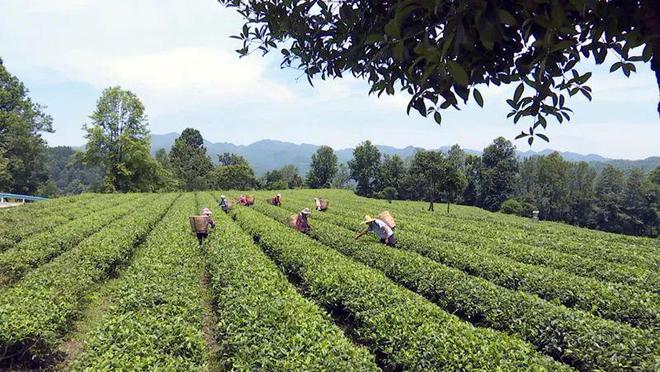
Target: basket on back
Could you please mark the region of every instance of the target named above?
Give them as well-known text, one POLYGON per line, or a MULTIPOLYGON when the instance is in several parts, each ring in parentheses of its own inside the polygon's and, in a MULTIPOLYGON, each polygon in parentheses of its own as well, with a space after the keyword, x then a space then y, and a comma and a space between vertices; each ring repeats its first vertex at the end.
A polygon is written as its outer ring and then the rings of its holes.
POLYGON ((320 199, 319 206, 320 204, 320 211, 324 211, 328 209, 329 205, 329 201, 325 199, 320 199))
POLYGON ((246 198, 247 200, 247 204, 245 205, 253 205, 255 201, 255 200, 254 196, 247 196, 246 198))
POLYGON ((208 230, 208 217, 204 216, 193 216, 189 217, 191 227, 194 233, 206 233, 208 230))
POLYGON ((395 221, 392 215, 387 211, 383 211, 376 217, 386 223, 390 228, 395 229, 396 225, 395 221))
POLYGON ((297 214, 293 214, 289 216, 287 221, 289 226, 295 229, 297 229, 297 214))

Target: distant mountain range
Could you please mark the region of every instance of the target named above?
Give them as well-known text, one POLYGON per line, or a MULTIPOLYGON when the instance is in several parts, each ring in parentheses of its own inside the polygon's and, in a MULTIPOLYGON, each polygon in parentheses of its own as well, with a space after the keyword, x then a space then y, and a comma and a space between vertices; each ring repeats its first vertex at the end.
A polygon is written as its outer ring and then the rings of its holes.
MULTIPOLYGON (((245 157, 251 165, 257 175, 261 175, 270 170, 279 168, 285 165, 292 164, 297 167, 301 174, 305 174, 308 170, 312 154, 321 146, 310 144, 297 144, 273 140, 262 140, 248 145, 237 145, 223 142, 219 143, 205 142, 208 154, 212 157, 213 161, 217 162, 217 155, 226 152, 234 153, 245 157)), ((596 154, 589 154, 585 155, 571 152, 559 152, 565 159, 571 161, 585 161, 590 163, 598 169, 603 169, 608 163, 624 169, 636 167, 648 170, 660 165, 660 157, 655 156, 640 160, 627 160, 606 158, 596 154)), ((151 138, 152 144, 152 154, 162 148, 169 151, 179 133, 169 133, 167 134, 152 134, 151 138)), ((404 159, 413 155, 420 149, 412 146, 401 148, 377 145, 382 154, 392 155, 397 154, 404 159)), ((353 148, 334 150, 340 163, 344 163, 352 158, 353 148)), ((518 151, 518 155, 522 158, 538 155, 546 155, 555 151, 547 149, 540 151, 518 151)), ((480 155, 483 151, 470 149, 463 149, 466 153, 480 155)), ((451 146, 441 146, 438 150, 446 152, 451 146)))

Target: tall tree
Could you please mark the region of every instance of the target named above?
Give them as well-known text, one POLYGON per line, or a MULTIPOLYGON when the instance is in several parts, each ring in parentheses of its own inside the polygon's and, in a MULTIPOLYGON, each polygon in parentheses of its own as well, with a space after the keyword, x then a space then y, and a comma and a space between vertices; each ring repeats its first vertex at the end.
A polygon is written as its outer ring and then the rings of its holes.
POLYGON ((243 56, 258 48, 265 54, 272 49, 281 51, 283 66, 298 68, 305 73, 310 83, 315 76, 324 79, 351 75, 368 79, 372 93, 393 95, 399 86, 411 96, 407 110, 415 109, 423 116, 432 115, 439 124, 442 110, 452 107, 456 109, 471 98, 481 107, 484 99, 476 88, 490 85, 513 84, 518 85, 508 103, 513 108, 509 115, 516 124, 524 117, 531 125, 520 134, 531 142, 535 138, 548 139, 540 130, 545 129, 550 118, 560 122, 570 119, 567 99, 579 93, 591 99, 591 90, 586 84, 590 77, 591 57, 597 65, 615 59, 610 71, 619 71, 628 76, 636 70, 635 62, 650 62, 660 87, 660 0, 605 1, 561 0, 464 1, 389 1, 345 0, 341 1, 219 0, 223 5, 235 8, 246 20, 238 39, 244 44, 236 51, 243 56))
POLYGON ((163 167, 169 169, 171 168, 171 164, 170 159, 168 152, 163 148, 161 148, 156 151, 154 157, 159 164, 163 167))
POLYGON ((593 226, 594 182, 597 175, 595 170, 586 162, 572 163, 569 173, 569 185, 568 185, 570 205, 570 216, 567 222, 574 224, 588 227, 593 226))
POLYGON ((400 156, 395 154, 396 155, 384 155, 380 170, 380 182, 379 189, 384 190, 388 188, 392 188, 396 191, 395 195, 399 193, 402 187, 403 178, 406 176, 406 168, 403 160, 400 156))
POLYGON ((336 174, 338 169, 337 162, 337 157, 331 147, 327 146, 322 146, 312 155, 311 162, 311 166, 307 176, 307 183, 310 188, 330 188, 333 178, 336 174))
POLYGON ((492 144, 485 148, 483 153, 479 178, 480 178, 480 196, 479 205, 486 209, 493 211, 498 210, 502 202, 514 195, 515 189, 516 175, 518 171, 518 163, 515 151, 515 146, 509 141, 502 137, 498 137, 492 144))
POLYGON ((351 176, 357 183, 357 191, 358 195, 367 196, 371 196, 373 193, 378 181, 381 154, 377 147, 368 140, 356 146, 353 152, 353 159, 348 162, 348 165, 351 171, 351 176))
POLYGON ((303 181, 299 174, 298 168, 295 165, 290 164, 284 166, 280 168, 280 172, 282 180, 287 184, 287 188, 292 189, 299 188, 303 186, 303 181))
POLYGON ((447 154, 447 156, 444 162, 444 167, 442 179, 442 188, 446 194, 447 202, 447 213, 449 213, 451 202, 456 203, 461 197, 467 186, 468 182, 464 169, 465 169, 465 154, 459 145, 453 145, 447 154))
POLYGON ((656 168, 649 172, 648 179, 649 177, 650 182, 651 182, 659 186, 660 186, 660 166, 657 166, 656 168))
POLYGON ((216 167, 211 173, 209 177, 210 181, 210 185, 213 189, 220 190, 247 190, 255 188, 257 184, 257 180, 251 167, 246 163, 241 164, 224 166, 222 165, 216 167))
POLYGON ((465 160, 465 173, 467 181, 467 185, 463 193, 463 203, 470 205, 476 205, 479 199, 480 193, 480 184, 481 182, 479 178, 481 166, 481 156, 467 154, 465 160))
POLYGON ((208 178, 209 174, 213 169, 213 164, 207 153, 205 146, 203 144, 203 138, 198 130, 191 128, 186 128, 175 141, 169 155, 170 163, 175 174, 186 191, 201 190, 208 188, 208 178))
POLYGON ((333 178, 331 183, 331 187, 334 188, 344 189, 350 187, 351 176, 351 172, 349 167, 344 163, 340 163, 337 172, 333 178))
POLYGON ((625 189, 623 196, 624 209, 627 215, 624 225, 625 233, 637 235, 646 235, 650 236, 657 235, 658 221, 657 198, 657 190, 654 186, 651 181, 642 170, 635 168, 630 171, 626 180, 625 189))
POLYGON ((154 157, 156 161, 160 166, 161 170, 161 176, 163 183, 162 191, 174 191, 181 190, 181 181, 176 175, 170 159, 170 156, 166 150, 161 147, 156 153, 154 157))
POLYGON ((0 189, 4 189, 11 190, 9 186, 12 180, 10 173, 9 166, 9 160, 6 155, 6 151, 0 147, 0 189))
POLYGON ((262 186, 267 189, 271 190, 276 189, 292 189, 302 187, 303 183, 302 178, 299 176, 297 167, 293 165, 287 165, 279 169, 268 171, 266 173, 262 178, 262 186))
POLYGON ((458 144, 456 144, 451 146, 447 153, 447 159, 450 164, 455 168, 462 169, 465 167, 465 163, 466 155, 465 153, 458 144))
POLYGON ((566 219, 570 210, 568 182, 570 164, 557 152, 553 152, 551 155, 539 157, 539 164, 535 178, 535 182, 537 186, 534 190, 534 200, 544 218, 553 220, 566 219))
POLYGON ((626 218, 623 213, 623 193, 625 185, 625 177, 623 171, 609 165, 602 170, 596 181, 595 190, 597 200, 596 207, 596 222, 599 228, 607 231, 623 233, 622 220, 626 218))
POLYGON ((160 166, 150 155, 150 143, 147 119, 144 113, 144 106, 134 93, 116 86, 105 89, 97 102, 97 107, 90 117, 92 123, 84 125, 85 137, 88 141, 84 155, 84 161, 90 164, 99 166, 104 172, 105 176, 104 191, 150 191, 161 181, 156 179, 157 175, 155 169, 160 166))
POLYGON ((239 155, 233 153, 225 152, 225 153, 217 155, 218 157, 218 162, 221 166, 242 165, 249 165, 246 159, 243 157, 239 155))
POLYGON ((85 165, 81 160, 82 152, 73 150, 71 147, 60 146, 47 149, 47 165, 49 173, 49 177, 54 183, 57 189, 57 193, 65 195, 78 194, 87 191, 95 191, 101 188, 103 181, 103 174, 99 168, 85 165))
POLYGON ((28 96, 29 91, 19 79, 9 73, 0 58, 0 190, 18 193, 33 194, 41 184, 47 181, 48 176, 45 157, 46 143, 40 134, 52 131, 52 118, 43 112, 45 107, 35 103, 28 96))
POLYGON ((444 174, 446 170, 447 162, 444 156, 441 152, 433 151, 423 151, 416 152, 413 158, 409 169, 408 178, 411 182, 415 184, 415 189, 422 193, 421 197, 429 201, 429 211, 434 211, 434 203, 438 198, 439 193, 442 191, 443 184, 442 183, 444 174))

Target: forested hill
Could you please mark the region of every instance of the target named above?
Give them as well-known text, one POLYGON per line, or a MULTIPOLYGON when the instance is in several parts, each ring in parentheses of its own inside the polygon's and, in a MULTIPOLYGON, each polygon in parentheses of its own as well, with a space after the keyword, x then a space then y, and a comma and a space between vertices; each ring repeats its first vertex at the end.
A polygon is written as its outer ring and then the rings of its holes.
MULTIPOLYGON (((292 164, 298 168, 301 174, 305 174, 308 170, 312 154, 318 149, 319 145, 305 144, 297 144, 273 140, 262 140, 248 145, 236 145, 224 142, 216 143, 205 141, 205 145, 214 162, 217 162, 217 155, 226 152, 234 153, 245 157, 253 168, 257 175, 261 175, 270 170, 280 168, 285 165, 292 164)), ((571 152, 560 152, 563 158, 569 161, 587 161, 599 171, 608 164, 624 169, 637 167, 647 171, 660 165, 660 157, 656 156, 640 160, 609 159, 595 154, 589 154, 585 155, 571 152)), ((152 155, 160 148, 169 150, 179 133, 152 134, 152 155)), ((391 155, 397 154, 404 158, 411 157, 418 149, 411 146, 403 148, 397 148, 389 146, 377 146, 382 154, 391 155)), ((340 163, 344 163, 351 159, 353 149, 334 149, 340 163)), ((543 150, 538 152, 532 151, 519 151, 519 156, 523 158, 538 155, 548 155, 554 150, 543 150)), ((463 149, 467 153, 481 155, 481 150, 463 149)), ((450 146, 443 146, 438 150, 447 151, 450 146)))

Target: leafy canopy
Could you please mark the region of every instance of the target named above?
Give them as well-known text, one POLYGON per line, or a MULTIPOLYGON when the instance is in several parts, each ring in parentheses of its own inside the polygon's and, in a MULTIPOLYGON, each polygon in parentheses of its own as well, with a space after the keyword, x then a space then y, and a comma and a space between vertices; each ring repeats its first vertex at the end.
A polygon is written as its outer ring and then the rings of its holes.
POLYGON ((43 112, 44 107, 32 101, 28 95, 29 91, 19 79, 8 72, 0 58, 0 190, 11 192, 31 194, 38 190, 39 185, 47 180, 47 170, 45 164, 46 141, 40 135, 46 132, 53 132, 52 125, 52 118, 43 112))
POLYGON ((517 84, 509 103, 514 123, 526 118, 530 128, 518 137, 527 137, 530 145, 535 138, 548 139, 540 130, 548 125, 548 117, 560 122, 569 120, 572 112, 566 104, 569 97, 579 93, 591 100, 591 88, 586 85, 591 75, 578 63, 591 58, 601 65, 609 54, 619 60, 611 66, 611 72, 619 70, 627 76, 636 71, 635 62, 651 62, 660 83, 660 2, 652 0, 603 1, 593 0, 464 0, 454 1, 424 0, 384 1, 350 0, 219 0, 223 5, 236 9, 246 20, 239 35, 233 36, 244 44, 237 52, 243 56, 257 50, 267 53, 282 46, 282 66, 303 70, 311 84, 313 78, 340 78, 348 74, 369 80, 372 93, 393 95, 398 88, 412 95, 407 111, 414 109, 424 116, 432 115, 437 123, 442 123, 441 111, 451 107, 457 109, 471 98, 481 107, 485 100, 477 88, 490 85, 517 84))
POLYGON ((153 159, 150 154, 150 144, 148 126, 143 104, 135 94, 118 86, 105 89, 97 102, 96 108, 90 117, 91 123, 82 126, 86 133, 85 137, 88 141, 83 158, 87 164, 99 166, 104 172, 104 191, 154 191, 160 187, 160 181, 159 176, 161 172, 160 164, 153 159))
POLYGON ((186 128, 182 133, 175 141, 169 155, 169 160, 174 172, 186 191, 205 190, 208 186, 207 174, 213 170, 213 163, 207 154, 207 150, 203 145, 203 139, 198 129, 186 128))
POLYGON ((347 163, 351 173, 351 178, 357 182, 357 186, 356 190, 358 195, 367 196, 371 196, 375 190, 378 182, 381 158, 381 154, 377 147, 367 140, 357 146, 353 151, 353 159, 347 163))
POLYGON ((515 191, 516 176, 519 169, 515 148, 511 142, 502 137, 498 137, 493 143, 485 148, 482 156, 481 167, 479 171, 480 191, 480 199, 478 203, 483 208, 493 211, 498 210, 501 204, 513 195, 515 191))
POLYGON ((337 157, 331 147, 327 146, 321 146, 312 156, 310 169, 307 176, 307 182, 310 188, 329 188, 338 170, 337 157))

